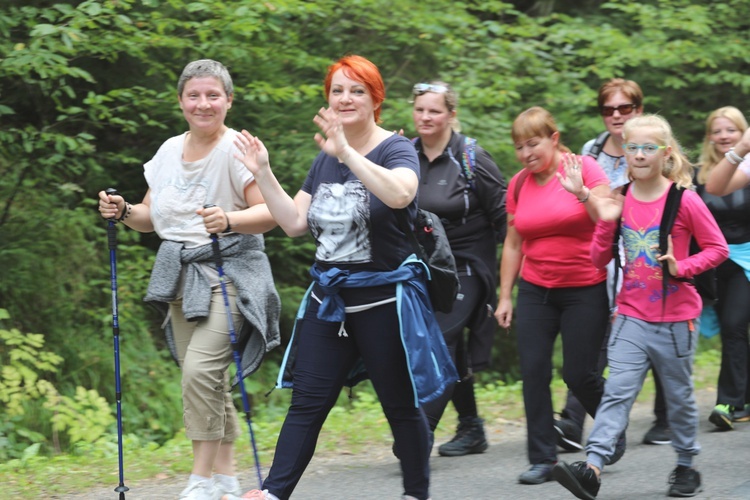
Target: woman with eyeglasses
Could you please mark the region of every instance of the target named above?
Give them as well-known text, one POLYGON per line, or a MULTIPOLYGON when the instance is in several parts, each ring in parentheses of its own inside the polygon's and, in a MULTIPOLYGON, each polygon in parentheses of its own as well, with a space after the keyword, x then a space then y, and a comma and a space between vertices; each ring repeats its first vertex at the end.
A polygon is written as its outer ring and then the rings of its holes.
POLYGON ((594 416, 603 392, 603 380, 596 367, 609 316, 605 270, 595 268, 589 255, 596 221, 596 211, 588 204, 590 193, 602 197, 610 194, 607 176, 592 157, 573 155, 561 141, 560 134, 552 114, 540 107, 532 107, 519 114, 513 123, 511 132, 517 158, 524 168, 510 180, 507 199, 508 225, 500 265, 500 296, 495 316, 500 326, 507 329, 515 317, 527 425, 529 469, 519 476, 519 483, 540 484, 550 480, 552 469, 557 460, 557 433, 554 426, 551 390, 553 349, 558 332, 562 338, 563 362, 563 379, 590 415, 594 416), (581 169, 583 182, 577 199, 564 190, 556 178, 567 165, 581 169), (515 313, 512 301, 512 290, 520 275, 515 313))
POLYGON ((709 416, 709 421, 722 430, 732 430, 736 422, 750 422, 750 347, 748 331, 750 324, 750 227, 750 160, 743 159, 750 148, 740 143, 744 133, 748 134, 748 124, 743 114, 736 107, 726 106, 715 110, 708 116, 697 175, 697 190, 713 215, 729 245, 729 258, 717 267, 717 280, 718 302, 713 306, 718 317, 722 348, 721 366, 719 375, 716 405, 709 416), (727 172, 733 169, 738 181, 733 185, 741 187, 720 196, 711 194, 714 172, 723 167, 727 172))
MULTIPOLYGON (((458 377, 429 304, 422 264, 410 257, 414 252, 399 224, 398 211, 405 210, 410 224, 415 220, 419 170, 417 156, 410 141, 379 126, 381 107, 385 97, 385 86, 378 68, 364 57, 352 55, 343 57, 329 67, 324 83, 328 106, 319 110, 313 121, 320 130, 314 137, 321 151, 314 160, 304 184, 292 199, 274 176, 265 147, 260 139, 243 130, 236 143, 242 152, 240 160, 253 173, 277 223, 290 237, 312 234, 317 248, 311 272, 313 281, 301 303, 280 376, 283 387, 293 388, 291 404, 278 438, 272 466, 260 490, 249 491, 242 498, 266 500, 288 500, 313 455, 321 428, 347 381, 350 385, 367 374, 382 405, 400 453, 404 500, 426 500, 429 496, 428 426, 419 406, 442 393, 458 377)), ((330 497, 343 498, 353 487, 343 483, 340 493, 330 497)))
POLYGON ((458 413, 458 431, 451 440, 437 448, 441 456, 458 456, 484 452, 488 446, 482 420, 479 416, 475 397, 473 372, 486 368, 490 362, 496 324, 492 316, 496 302, 497 274, 497 244, 503 241, 506 229, 505 198, 506 182, 489 153, 475 144, 475 140, 461 134, 457 115, 458 95, 450 85, 440 80, 413 85, 413 122, 419 136, 414 143, 420 162, 419 206, 438 215, 444 224, 456 262, 460 281, 460 292, 450 313, 437 312, 436 316, 451 355, 458 368, 461 380, 436 400, 423 406, 431 431, 435 430, 450 400, 458 413))
MULTIPOLYGON (((583 145, 581 154, 591 156, 597 161, 609 178, 609 187, 614 190, 629 182, 626 174, 627 165, 623 144, 623 128, 627 121, 643 114, 643 93, 636 81, 614 78, 605 82, 599 89, 597 102, 606 130, 583 145)), ((565 406, 560 414, 560 418, 555 420, 555 427, 558 433, 558 446, 569 451, 583 450, 582 437, 586 411, 569 390, 565 406)), ((670 438, 662 385, 656 372, 652 370, 655 387, 654 414, 656 420, 643 439, 644 444, 669 444, 670 438)), ((614 262, 607 266, 607 288, 611 311, 615 311, 614 262)), ((609 322, 599 361, 600 372, 604 371, 607 361, 606 345, 611 325, 609 322)), ((623 456, 626 446, 625 433, 618 442, 617 453, 613 458, 612 463, 616 462, 623 456)))

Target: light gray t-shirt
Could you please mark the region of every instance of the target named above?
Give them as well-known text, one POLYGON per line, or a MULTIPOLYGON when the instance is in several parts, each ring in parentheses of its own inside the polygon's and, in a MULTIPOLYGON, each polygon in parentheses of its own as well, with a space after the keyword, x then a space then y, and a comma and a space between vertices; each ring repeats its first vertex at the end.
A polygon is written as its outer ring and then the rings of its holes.
POLYGON ((168 139, 159 149, 154 157, 144 165, 144 174, 150 189, 151 203, 151 218, 156 232, 162 239, 182 242, 188 249, 211 243, 202 219, 195 211, 207 204, 216 205, 228 212, 247 208, 244 192, 246 187, 253 181, 253 174, 233 155, 239 151, 234 145, 236 130, 228 129, 215 148, 203 159, 192 162, 182 161, 183 149, 187 133, 168 139))

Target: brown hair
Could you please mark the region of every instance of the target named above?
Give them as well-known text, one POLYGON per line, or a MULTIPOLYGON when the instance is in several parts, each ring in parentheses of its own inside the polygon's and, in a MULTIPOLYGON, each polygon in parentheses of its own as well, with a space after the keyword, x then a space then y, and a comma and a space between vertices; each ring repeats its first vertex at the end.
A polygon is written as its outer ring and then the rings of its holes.
POLYGON ((620 78, 613 78, 604 83, 600 88, 598 94, 598 106, 600 110, 602 109, 606 100, 619 91, 621 92, 636 105, 637 109, 642 109, 643 105, 643 93, 639 85, 635 82, 631 80, 627 80, 620 78))
MULTIPOLYGON (((513 122, 511 132, 512 139, 516 143, 527 140, 533 137, 551 137, 555 132, 560 133, 553 116, 545 109, 538 106, 534 106, 520 113, 513 122)), ((558 140, 558 150, 564 152, 570 153, 572 151, 563 144, 561 140, 558 140)))

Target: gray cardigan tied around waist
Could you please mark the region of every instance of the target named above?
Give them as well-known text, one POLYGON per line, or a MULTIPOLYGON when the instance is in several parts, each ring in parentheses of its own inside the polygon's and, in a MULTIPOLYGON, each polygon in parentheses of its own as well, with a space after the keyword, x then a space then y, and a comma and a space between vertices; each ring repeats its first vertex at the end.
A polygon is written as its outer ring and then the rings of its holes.
MULTIPOLYGON (((232 234, 219 239, 224 273, 237 289, 237 306, 244 319, 242 330, 236 333, 241 354, 242 378, 257 370, 265 354, 280 344, 279 322, 280 302, 274 283, 268 258, 264 251, 263 235, 232 234)), ((199 264, 208 264, 214 266, 213 253, 211 244, 188 249, 180 242, 164 240, 158 249, 145 300, 166 316, 168 311, 168 305, 179 297, 180 278, 184 267, 183 314, 187 320, 197 320, 208 317, 212 292, 211 284, 199 264)), ((173 357, 177 361, 177 355, 171 321, 166 321, 164 327, 167 342, 173 357)))

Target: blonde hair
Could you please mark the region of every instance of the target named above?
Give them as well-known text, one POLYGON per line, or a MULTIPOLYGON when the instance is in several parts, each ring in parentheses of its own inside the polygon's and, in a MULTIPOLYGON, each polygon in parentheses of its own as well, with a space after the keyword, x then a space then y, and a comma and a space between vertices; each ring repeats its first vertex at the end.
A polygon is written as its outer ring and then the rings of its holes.
MULTIPOLYGON (((657 145, 670 146, 671 150, 662 167, 662 175, 684 189, 693 188, 692 177, 693 167, 683 151, 680 145, 673 135, 671 127, 665 118, 655 114, 645 114, 626 121, 623 130, 623 141, 628 142, 628 137, 635 129, 646 128, 653 130, 657 145)), ((628 179, 634 180, 628 166, 628 179)))
POLYGON ((718 118, 725 118, 730 121, 743 133, 747 130, 748 126, 747 121, 741 111, 735 107, 731 106, 725 106, 715 110, 710 114, 706 120, 706 125, 705 134, 699 159, 698 183, 705 184, 708 178, 710 172, 721 160, 723 156, 717 152, 715 146, 711 143, 710 136, 714 121, 718 118))
MULTIPOLYGON (((511 132, 512 140, 517 143, 536 137, 551 137, 556 131, 559 135, 559 130, 553 117, 550 112, 543 108, 538 106, 534 106, 520 113, 513 122, 511 132)), ((557 149, 562 152, 570 153, 571 151, 568 147, 563 144, 561 139, 559 139, 557 149)))

